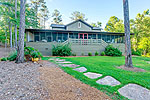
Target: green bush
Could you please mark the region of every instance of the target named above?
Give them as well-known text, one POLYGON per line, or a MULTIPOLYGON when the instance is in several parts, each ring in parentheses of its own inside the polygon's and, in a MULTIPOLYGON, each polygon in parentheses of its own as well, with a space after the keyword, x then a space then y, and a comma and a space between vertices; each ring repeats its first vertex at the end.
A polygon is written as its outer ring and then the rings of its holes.
POLYGON ((72 56, 76 56, 76 54, 74 53, 72 53, 72 56))
POLYGON ((7 58, 3 57, 5 58, 1 58, 1 61, 7 61, 7 58))
POLYGON ((101 56, 104 56, 105 54, 104 50, 102 53, 101 51, 101 56))
POLYGON ((92 53, 90 52, 89 51, 88 56, 92 56, 92 53))
POLYGON ((15 61, 17 57, 17 51, 13 52, 13 53, 9 55, 7 59, 10 61, 15 61))
POLYGON ((99 54, 96 50, 95 55, 96 56, 100 55, 99 54))
POLYGON ((71 50, 72 52, 70 45, 68 44, 64 45, 61 45, 53 46, 52 51, 53 56, 71 56, 72 54, 71 50))
POLYGON ((81 56, 84 56, 84 53, 82 53, 81 56))
POLYGON ((122 56, 122 52, 117 48, 115 48, 111 45, 108 45, 105 49, 105 54, 108 56, 122 56))
POLYGON ((25 47, 24 50, 24 54, 27 60, 29 61, 33 58, 42 58, 43 56, 38 50, 33 48, 34 47, 25 47))
POLYGON ((136 50, 136 52, 133 48, 131 51, 132 51, 132 55, 134 55, 141 56, 142 54, 141 50, 136 50))

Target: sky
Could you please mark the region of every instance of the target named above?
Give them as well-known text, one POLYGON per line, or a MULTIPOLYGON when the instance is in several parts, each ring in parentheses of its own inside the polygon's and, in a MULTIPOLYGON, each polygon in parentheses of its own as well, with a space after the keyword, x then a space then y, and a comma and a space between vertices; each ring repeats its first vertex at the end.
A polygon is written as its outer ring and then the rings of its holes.
MULTIPOLYGON (((111 16, 116 16, 121 19, 123 20, 123 0, 45 0, 51 15, 53 13, 54 9, 58 9, 62 15, 63 23, 63 24, 67 24, 71 22, 71 19, 68 17, 70 17, 72 12, 77 11, 79 11, 85 14, 85 17, 89 19, 88 20, 87 22, 90 24, 91 23, 96 23, 98 21, 102 22, 102 27, 103 29, 111 16)), ((150 9, 150 0, 129 0, 129 5, 130 19, 134 19, 138 13, 143 13, 144 10, 150 9)), ((51 20, 50 22, 49 20, 47 24, 51 24, 51 20)), ((52 20, 52 19, 53 18, 49 19, 52 20)))

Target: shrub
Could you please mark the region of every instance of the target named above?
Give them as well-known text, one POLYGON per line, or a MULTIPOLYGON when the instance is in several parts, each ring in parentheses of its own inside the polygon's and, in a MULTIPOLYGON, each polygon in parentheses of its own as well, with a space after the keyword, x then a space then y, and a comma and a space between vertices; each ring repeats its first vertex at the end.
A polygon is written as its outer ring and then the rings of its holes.
POLYGON ((89 51, 88 56, 92 56, 92 53, 90 52, 89 51))
POLYGON ((101 56, 104 56, 105 54, 104 50, 102 53, 101 51, 101 56))
POLYGON ((73 52, 72 56, 76 56, 75 52, 74 54, 73 52))
POLYGON ((95 55, 96 56, 100 55, 99 54, 96 50, 95 55))
POLYGON ((141 50, 136 50, 136 52, 133 48, 131 51, 132 51, 132 55, 134 55, 141 56, 142 54, 141 50))
POLYGON ((18 51, 14 52, 13 53, 9 55, 7 59, 10 61, 15 61, 17 57, 17 52, 18 51))
POLYGON ((109 45, 105 48, 105 54, 108 56, 122 56, 122 52, 117 48, 112 47, 114 46, 109 45))
POLYGON ((7 61, 7 58, 1 58, 1 61, 7 61))
POLYGON ((84 53, 80 54, 83 56, 84 56, 84 53))
POLYGON ((31 61, 32 58, 42 58, 43 57, 41 53, 36 49, 35 49, 32 47, 25 47, 24 50, 24 54, 26 58, 27 61, 31 61))
POLYGON ((70 45, 68 44, 64 45, 61 45, 53 46, 52 51, 53 56, 71 56, 72 53, 70 52, 72 51, 70 45))
POLYGON ((39 56, 37 52, 34 52, 31 54, 32 58, 39 58, 39 56))

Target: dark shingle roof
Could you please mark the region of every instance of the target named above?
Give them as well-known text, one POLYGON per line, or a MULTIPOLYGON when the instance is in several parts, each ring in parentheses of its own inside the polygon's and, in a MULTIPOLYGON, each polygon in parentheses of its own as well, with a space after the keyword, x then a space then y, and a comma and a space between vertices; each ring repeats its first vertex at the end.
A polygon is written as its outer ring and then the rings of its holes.
POLYGON ((65 25, 55 24, 51 24, 51 27, 61 28, 65 28, 66 26, 65 25))

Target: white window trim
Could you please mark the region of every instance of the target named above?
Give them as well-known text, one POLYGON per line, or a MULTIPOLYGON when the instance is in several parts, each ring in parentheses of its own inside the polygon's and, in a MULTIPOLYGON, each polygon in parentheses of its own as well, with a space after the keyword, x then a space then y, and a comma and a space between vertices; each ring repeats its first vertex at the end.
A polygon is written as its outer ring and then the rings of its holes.
POLYGON ((81 22, 78 22, 78 28, 81 28, 81 22))

